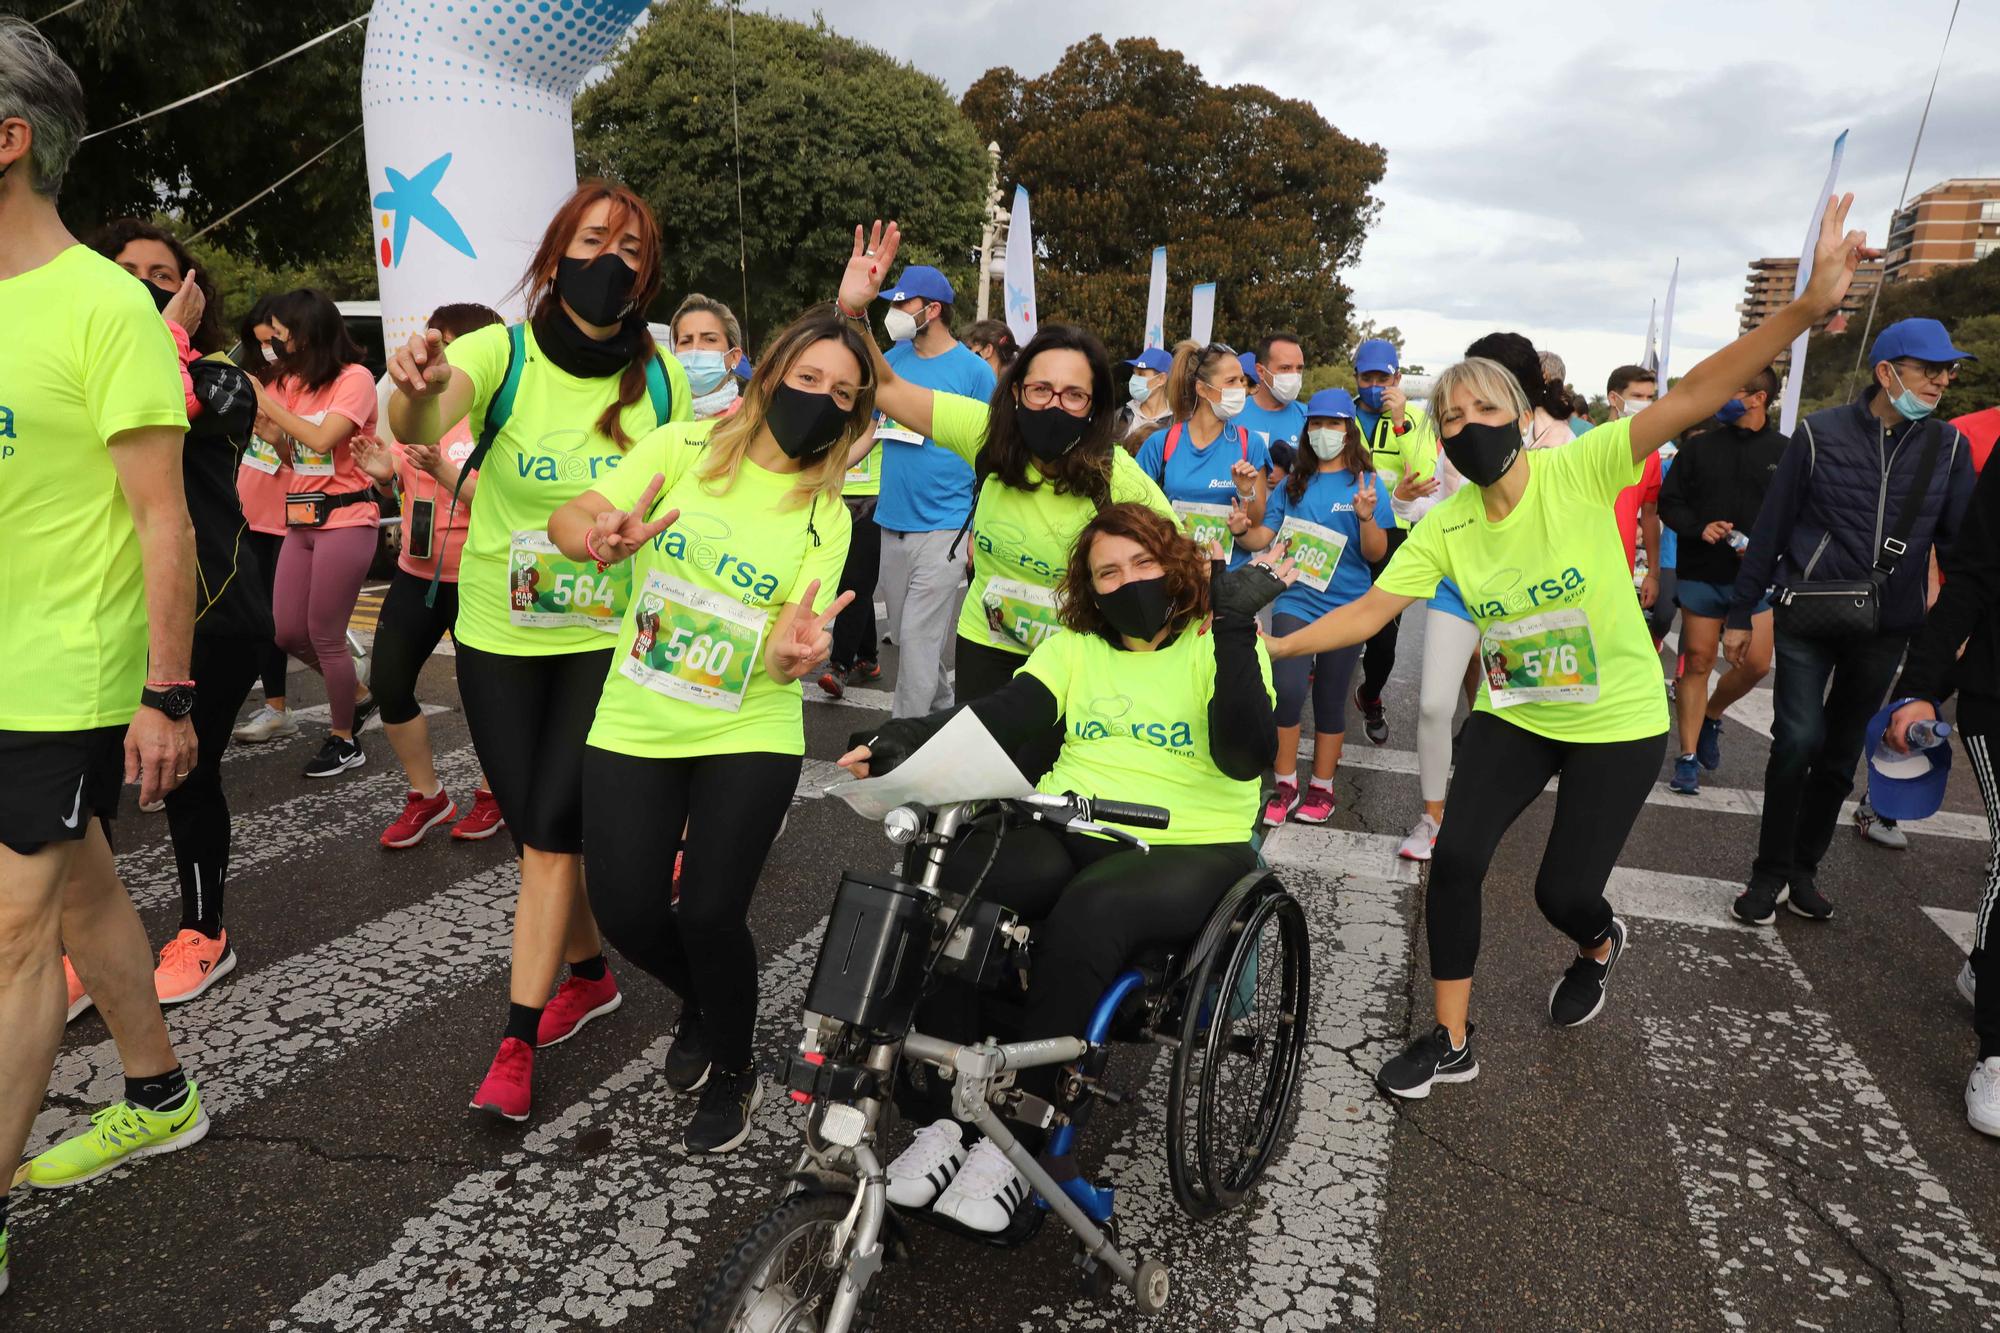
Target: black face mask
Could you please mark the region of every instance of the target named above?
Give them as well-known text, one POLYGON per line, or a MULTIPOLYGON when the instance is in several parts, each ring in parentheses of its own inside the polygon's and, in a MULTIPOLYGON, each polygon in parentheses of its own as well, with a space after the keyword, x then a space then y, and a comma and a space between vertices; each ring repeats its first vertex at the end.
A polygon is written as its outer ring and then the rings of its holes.
POLYGON ((1444 440, 1443 445, 1448 459, 1466 480, 1477 486, 1492 486, 1510 468, 1523 445, 1521 431, 1517 425, 1495 426, 1467 421, 1456 434, 1444 440))
POLYGON ((765 422, 782 451, 793 460, 812 460, 824 453, 841 435, 848 425, 849 413, 836 403, 831 394, 810 392, 780 382, 773 393, 765 412, 765 422))
POLYGON ((168 304, 172 302, 178 292, 163 289, 149 280, 142 280, 155 305, 156 309, 163 313, 168 304))
POLYGON ((637 280, 637 273, 617 254, 601 254, 592 259, 565 257, 559 261, 555 291, 581 321, 596 326, 611 326, 619 323, 631 304, 630 297, 637 280))
POLYGON ((1110 591, 1092 593, 1095 603, 1106 621, 1117 634, 1135 640, 1150 641, 1166 627, 1173 610, 1165 576, 1129 581, 1110 591))
POLYGON ((1017 405, 1015 416, 1018 429, 1024 444, 1031 456, 1040 461, 1050 461, 1065 455, 1080 441, 1090 424, 1088 418, 1079 418, 1053 404, 1045 409, 1032 409, 1017 405))

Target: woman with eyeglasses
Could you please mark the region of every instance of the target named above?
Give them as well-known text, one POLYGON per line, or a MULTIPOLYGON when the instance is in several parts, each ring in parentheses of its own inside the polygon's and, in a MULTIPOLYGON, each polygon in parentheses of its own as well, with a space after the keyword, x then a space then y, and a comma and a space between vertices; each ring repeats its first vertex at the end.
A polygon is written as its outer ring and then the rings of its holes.
MULTIPOLYGON (((1034 648, 1061 629, 1056 593, 1078 534, 1107 504, 1140 502, 1172 517, 1173 509, 1157 486, 1115 442, 1116 411, 1108 353, 1093 335, 1073 325, 1044 324, 1002 374, 990 403, 924 388, 900 377, 876 354, 877 405, 889 417, 967 459, 978 476, 971 522, 973 575, 957 626, 955 695, 962 703, 980 698, 1006 685, 1034 648)), ((847 319, 863 323, 900 246, 900 228, 878 222, 867 235, 857 226, 852 254, 839 285, 838 308, 847 319)), ((1051 767, 1061 743, 1060 728, 1015 752, 1016 761, 1031 782, 1051 767)))
POLYGON ((1190 532, 1204 548, 1213 543, 1228 551, 1232 568, 1248 559, 1248 550, 1232 542, 1233 519, 1250 529, 1263 522, 1267 497, 1265 474, 1270 462, 1267 446, 1235 421, 1248 399, 1250 381, 1235 350, 1217 342, 1203 347, 1188 341, 1177 348, 1166 376, 1166 391, 1173 422, 1153 432, 1137 452, 1137 464, 1159 485, 1190 532))

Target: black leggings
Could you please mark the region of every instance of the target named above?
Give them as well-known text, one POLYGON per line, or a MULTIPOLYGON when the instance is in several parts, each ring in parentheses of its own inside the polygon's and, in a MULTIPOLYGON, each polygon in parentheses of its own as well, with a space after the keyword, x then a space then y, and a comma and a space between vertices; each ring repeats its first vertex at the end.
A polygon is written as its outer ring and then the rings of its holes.
POLYGON ((766 858, 785 818, 803 766, 801 755, 746 753, 667 759, 633 757, 590 746, 584 756, 586 876, 591 907, 604 936, 626 956, 681 997, 684 1014, 698 1015, 718 1066, 731 1071, 750 1067, 758 991, 758 964, 747 913, 766 858), (685 850, 679 903, 671 900, 675 853, 685 850))
POLYGON ((399 568, 393 577, 382 604, 373 648, 370 684, 384 724, 404 724, 421 715, 414 689, 419 673, 457 617, 458 589, 456 581, 439 581, 434 606, 424 604, 431 580, 399 568))
MULTIPOLYGON (((1276 660, 1271 665, 1276 703, 1273 716, 1277 727, 1286 728, 1300 726, 1309 683, 1315 721, 1314 732, 1320 735, 1343 735, 1346 730, 1347 691, 1352 679, 1355 662, 1363 653, 1359 644, 1311 655, 1276 660)), ((1273 632, 1280 636, 1296 632, 1312 622, 1283 612, 1273 616, 1273 632)))
MULTIPOLYGON (((254 549, 266 606, 270 605, 273 597, 278 560, 284 539, 283 533, 275 534, 246 529, 244 535, 254 549)), ((287 655, 274 640, 263 642, 259 650, 259 667, 265 699, 286 697, 287 655)))
MULTIPOLYGON (((1147 853, 1095 837, 1027 825, 1006 830, 999 856, 981 889, 980 898, 1014 908, 1031 926, 1031 966, 1018 1040, 1081 1034, 1101 997, 1135 956, 1150 946, 1180 947, 1194 938, 1228 888, 1257 865, 1250 843, 1155 846, 1147 853)), ((917 1023, 921 1032, 951 1040, 973 1040, 994 1029, 980 1013, 980 995, 967 986, 946 981, 925 1001, 917 1023)), ((969 838, 954 851, 944 879, 948 887, 963 890, 986 862, 994 835, 984 831, 969 838)), ((1054 1098, 1060 1066, 1022 1070, 1019 1086, 1046 1101, 1054 1098)), ((932 1097, 905 1088, 906 1111, 949 1115, 932 1097)))
MULTIPOLYGON (((1367 641, 1362 657, 1362 677, 1358 692, 1363 699, 1376 702, 1394 669, 1399 630, 1399 617, 1392 617, 1367 641)), ((1379 578, 1393 556, 1407 538, 1408 528, 1396 527, 1385 532, 1387 546, 1382 560, 1369 563, 1371 582, 1379 578)))
POLYGON ((223 757, 242 706, 264 665, 266 641, 196 634, 193 639, 191 669, 197 683, 195 708, 190 716, 198 747, 197 762, 187 778, 165 797, 166 816, 177 865, 182 901, 181 929, 198 929, 211 938, 219 937, 231 841, 230 813, 220 777, 223 757))
POLYGON ((860 662, 876 662, 879 649, 873 599, 880 574, 881 532, 874 519, 875 498, 866 497, 847 501, 852 522, 850 543, 841 575, 839 592, 854 591, 854 600, 835 618, 831 664, 842 671, 860 662))
POLYGON ((486 652, 460 644, 457 649, 459 691, 478 757, 517 847, 559 854, 577 854, 583 850, 582 763, 585 743, 613 654, 614 648, 545 656, 516 656, 486 652))
POLYGON ((1448 817, 1435 847, 1426 896, 1427 930, 1433 978, 1441 981, 1471 978, 1480 942, 1482 883, 1501 838, 1554 777, 1561 775, 1553 823, 1536 881, 1536 902, 1546 919, 1585 950, 1603 942, 1613 916, 1603 889, 1660 770, 1667 734, 1620 742, 1588 743, 1554 741, 1485 712, 1474 712, 1466 722, 1447 797, 1448 817))
MULTIPOLYGON (((979 700, 1006 686, 1027 659, 1025 655, 975 642, 959 635, 956 642, 954 692, 955 701, 961 705, 979 700)), ((1030 783, 1036 782, 1054 766, 1063 742, 1064 728, 1059 721, 1043 735, 1017 748, 1011 757, 1030 783)))

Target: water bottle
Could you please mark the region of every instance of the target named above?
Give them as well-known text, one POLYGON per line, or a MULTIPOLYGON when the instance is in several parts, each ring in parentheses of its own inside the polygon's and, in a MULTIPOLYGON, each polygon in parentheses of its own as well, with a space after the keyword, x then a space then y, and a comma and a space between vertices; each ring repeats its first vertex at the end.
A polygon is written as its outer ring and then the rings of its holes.
POLYGON ((1909 724, 1904 737, 1908 746, 1912 751, 1932 749, 1947 742, 1952 730, 1950 724, 1942 720, 1925 719, 1909 724))
POLYGON ((1747 549, 1750 542, 1748 534, 1733 529, 1727 536, 1727 544, 1734 550, 1740 553, 1747 549))

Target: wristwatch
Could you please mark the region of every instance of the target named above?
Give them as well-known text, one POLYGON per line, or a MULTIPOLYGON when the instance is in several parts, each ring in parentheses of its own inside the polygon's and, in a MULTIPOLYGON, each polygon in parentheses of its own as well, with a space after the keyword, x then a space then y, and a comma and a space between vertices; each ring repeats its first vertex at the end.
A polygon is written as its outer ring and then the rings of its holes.
POLYGON ((147 686, 142 690, 141 705, 156 709, 172 720, 180 720, 188 716, 195 705, 196 697, 194 685, 177 683, 160 690, 147 686))

